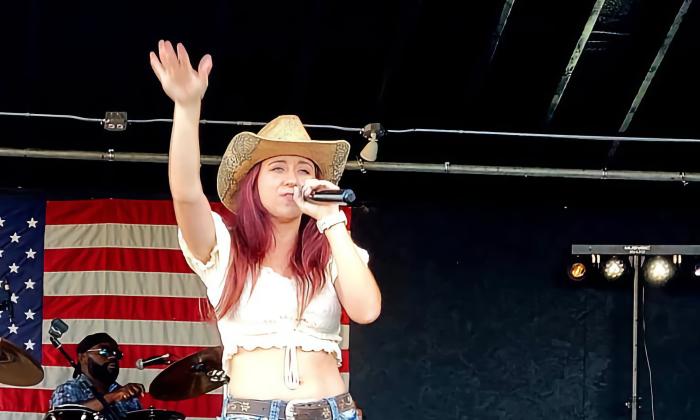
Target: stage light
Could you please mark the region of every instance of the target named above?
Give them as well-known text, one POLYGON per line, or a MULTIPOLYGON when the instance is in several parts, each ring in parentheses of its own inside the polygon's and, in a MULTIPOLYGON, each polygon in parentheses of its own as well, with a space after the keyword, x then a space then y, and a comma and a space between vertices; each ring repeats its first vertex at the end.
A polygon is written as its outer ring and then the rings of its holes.
POLYGON ((696 263, 694 266, 694 270, 693 272, 695 277, 700 277, 700 263, 696 263))
POLYGON ((574 256, 567 268, 567 274, 570 280, 576 282, 580 282, 584 280, 588 277, 589 273, 589 267, 596 264, 596 257, 598 257, 598 262, 600 261, 599 256, 593 255, 591 258, 591 262, 587 263, 584 258, 578 256, 574 256))
POLYGON ((377 158, 378 150, 378 143, 375 137, 370 137, 368 144, 364 147, 360 153, 360 157, 366 161, 374 162, 377 158))
POLYGON ((568 274, 569 278, 574 281, 581 281, 586 278, 587 273, 587 269, 584 263, 579 262, 575 262, 569 267, 568 274))
POLYGON ((377 158, 378 150, 378 140, 387 132, 380 123, 371 123, 366 125, 365 125, 361 132, 362 135, 368 140, 368 144, 360 151, 360 157, 366 161, 374 162, 377 158))
POLYGON ((605 263, 602 269, 602 273, 604 278, 609 281, 614 281, 618 280, 624 276, 628 271, 628 265, 625 260, 616 256, 611 256, 605 263))
POLYGON ((644 278, 650 285, 659 287, 664 285, 675 275, 677 267, 676 263, 679 264, 680 260, 679 256, 674 256, 674 263, 666 257, 660 256, 654 256, 647 259, 643 267, 644 278))

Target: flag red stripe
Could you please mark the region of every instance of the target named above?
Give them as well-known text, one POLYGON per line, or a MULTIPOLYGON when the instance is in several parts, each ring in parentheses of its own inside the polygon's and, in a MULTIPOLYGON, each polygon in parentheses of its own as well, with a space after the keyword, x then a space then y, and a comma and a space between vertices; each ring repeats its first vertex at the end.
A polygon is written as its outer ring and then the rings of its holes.
POLYGON ((339 368, 340 372, 347 373, 350 371, 349 350, 341 350, 342 358, 342 363, 340 367, 339 368))
POLYGON ((33 412, 40 412, 44 413, 48 410, 49 402, 53 390, 13 388, 2 388, 0 391, 0 411, 33 412))
POLYGON ((350 323, 350 319, 344 308, 340 308, 342 309, 341 316, 341 324, 344 324, 349 325, 350 323))
MULTIPOLYGON (((212 394, 207 394, 196 398, 180 401, 160 401, 155 399, 147 393, 141 400, 142 406, 146 408, 153 406, 158 409, 177 411, 189 417, 215 417, 221 413, 222 401, 222 395, 212 394)), ((31 412, 35 412, 46 413, 49 409, 49 402, 53 390, 35 389, 9 388, 4 388, 0 390, 2 397, 0 400, 0 411, 31 412)))
MULTIPOLYGON (((176 225, 176 220, 171 200, 135 200, 113 199, 99 199, 95 200, 48 201, 46 212, 46 225, 53 225, 109 223, 143 224, 176 225)), ((210 203, 212 209, 223 216, 225 220, 231 220, 234 216, 219 202, 210 203)), ((352 219, 352 209, 345 206, 342 210, 346 213, 349 229, 352 219)))
POLYGON ((52 201, 47 202, 46 225, 73 224, 112 223, 176 225, 172 201, 164 200, 132 200, 110 199, 102 199, 98 200, 52 201))
POLYGON ((44 272, 75 271, 128 271, 186 273, 192 273, 180 250, 123 248, 77 248, 73 249, 45 249, 44 264, 44 272))
POLYGON ((187 417, 209 417, 213 418, 221 415, 223 398, 222 394, 207 394, 191 399, 179 401, 162 401, 154 399, 150 394, 146 394, 141 400, 141 404, 145 408, 152 406, 157 409, 177 411, 183 414, 187 417))
MULTIPOLYGON (((46 220, 46 225, 83 224, 108 223, 143 224, 175 225, 176 221, 172 201, 168 200, 137 200, 115 199, 98 199, 94 200, 56 201, 47 201, 46 220)), ((212 210, 230 217, 230 213, 221 203, 211 203, 212 210)))
POLYGON ((113 319, 136 320, 181 321, 196 322, 207 321, 214 313, 209 311, 210 306, 209 301, 205 298, 134 296, 97 295, 86 296, 45 296, 43 301, 44 305, 44 319, 60 318, 69 319, 113 319))

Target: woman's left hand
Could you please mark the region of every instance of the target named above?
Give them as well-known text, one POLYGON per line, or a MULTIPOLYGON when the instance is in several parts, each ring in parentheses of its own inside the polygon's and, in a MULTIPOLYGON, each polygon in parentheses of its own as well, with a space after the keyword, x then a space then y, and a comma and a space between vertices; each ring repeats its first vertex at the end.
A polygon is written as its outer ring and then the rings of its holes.
POLYGON ((294 187, 294 201, 303 213, 317 220, 340 211, 338 203, 319 203, 306 200, 311 196, 312 192, 323 190, 339 190, 338 186, 326 180, 311 179, 307 179, 301 187, 294 187))

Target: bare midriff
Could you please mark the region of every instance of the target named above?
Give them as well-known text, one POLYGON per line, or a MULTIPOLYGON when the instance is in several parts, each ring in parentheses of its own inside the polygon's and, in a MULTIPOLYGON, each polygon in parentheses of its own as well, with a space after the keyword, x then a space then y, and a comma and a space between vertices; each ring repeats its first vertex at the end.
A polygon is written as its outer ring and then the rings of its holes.
POLYGON ((339 371, 336 358, 334 354, 321 351, 304 351, 297 349, 297 355, 300 383, 296 389, 289 389, 285 383, 285 350, 279 348, 247 350, 240 349, 229 362, 229 367, 228 371, 231 378, 228 389, 228 394, 236 398, 256 399, 263 400, 279 399, 287 401, 298 399, 311 399, 316 400, 341 394, 347 391, 339 371))

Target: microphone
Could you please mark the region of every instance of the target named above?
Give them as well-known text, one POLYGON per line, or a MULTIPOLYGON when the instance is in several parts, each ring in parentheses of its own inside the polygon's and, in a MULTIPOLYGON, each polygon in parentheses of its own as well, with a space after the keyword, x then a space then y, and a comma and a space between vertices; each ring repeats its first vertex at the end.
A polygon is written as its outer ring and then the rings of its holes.
POLYGON ((5 280, 0 280, 0 288, 7 296, 2 300, 0 300, 0 309, 9 310, 9 319, 14 319, 14 303, 11 299, 12 295, 9 285, 9 281, 5 280))
POLYGON ((312 192, 309 197, 306 198, 307 201, 322 202, 338 203, 343 204, 350 204, 355 200, 356 196, 354 192, 350 189, 342 189, 338 190, 323 190, 312 192))
MULTIPOLYGON (((62 355, 77 372, 78 365, 73 360, 68 354, 63 347, 62 343, 58 340, 69 328, 67 324, 60 319, 53 319, 50 324, 49 333, 50 337, 49 338, 51 343, 62 355)), ((74 373, 73 377, 76 377, 76 373, 74 373)))
POLYGON ((171 364, 170 357, 170 353, 165 354, 144 359, 138 359, 135 365, 137 369, 142 370, 146 367, 153 365, 160 364, 171 364))
POLYGON ((68 325, 60 319, 52 319, 49 330, 49 334, 53 337, 57 338, 61 338, 64 333, 69 329, 68 325))

